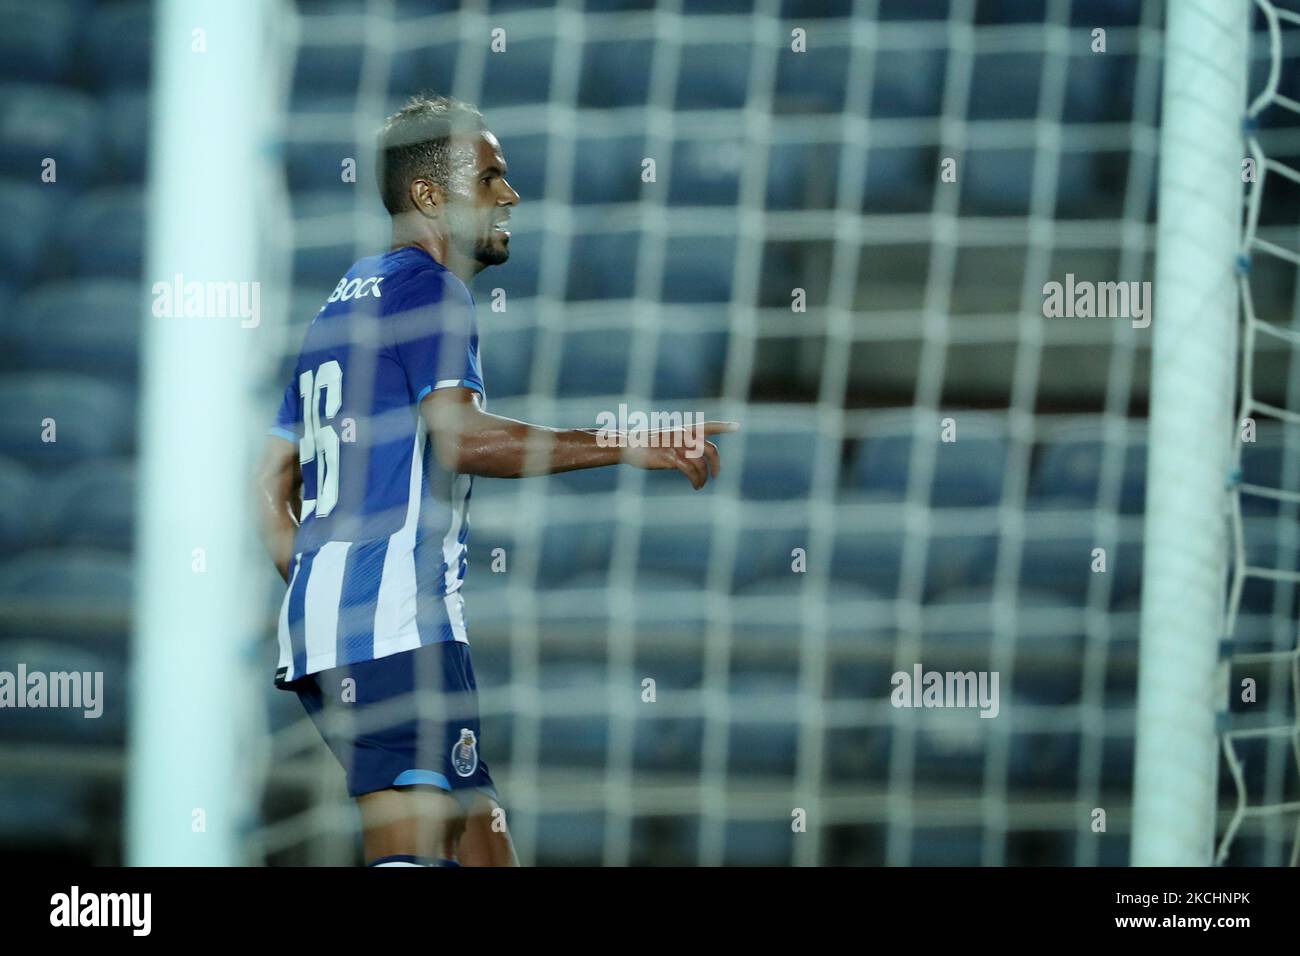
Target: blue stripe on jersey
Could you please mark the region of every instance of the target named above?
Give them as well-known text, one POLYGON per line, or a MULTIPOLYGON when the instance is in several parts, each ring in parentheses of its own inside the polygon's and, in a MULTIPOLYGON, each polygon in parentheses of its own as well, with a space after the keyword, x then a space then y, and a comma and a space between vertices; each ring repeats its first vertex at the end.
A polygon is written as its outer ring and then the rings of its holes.
POLYGON ((386 538, 360 544, 350 549, 345 569, 342 593, 339 600, 339 622, 337 648, 338 660, 353 662, 373 659, 375 611, 388 543, 386 538))
POLYGON ((305 599, 310 573, 315 557, 315 551, 301 556, 298 569, 288 596, 288 619, 293 667, 288 679, 303 675, 306 671, 306 633, 305 628, 306 604, 305 599))

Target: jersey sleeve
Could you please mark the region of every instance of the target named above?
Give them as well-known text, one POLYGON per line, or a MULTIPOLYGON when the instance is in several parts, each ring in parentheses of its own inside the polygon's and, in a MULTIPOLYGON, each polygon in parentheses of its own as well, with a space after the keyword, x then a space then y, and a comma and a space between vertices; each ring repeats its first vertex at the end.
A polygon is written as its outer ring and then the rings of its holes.
POLYGON ((290 382, 286 389, 273 426, 269 430, 269 434, 279 437, 296 444, 300 440, 302 431, 301 422, 301 411, 302 407, 298 394, 296 382, 290 382))
POLYGON ((393 348, 405 372, 411 402, 418 405, 432 390, 453 387, 465 387, 484 394, 474 302, 467 287, 458 278, 446 271, 424 273, 412 286, 393 324, 393 348))

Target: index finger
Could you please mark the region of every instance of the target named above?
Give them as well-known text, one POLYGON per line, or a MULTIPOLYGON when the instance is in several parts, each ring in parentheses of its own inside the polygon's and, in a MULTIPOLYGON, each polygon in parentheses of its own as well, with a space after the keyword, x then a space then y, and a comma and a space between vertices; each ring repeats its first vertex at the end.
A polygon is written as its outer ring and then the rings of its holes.
POLYGON ((732 421, 707 421, 700 424, 700 427, 705 435, 711 435, 738 431, 741 423, 732 421))

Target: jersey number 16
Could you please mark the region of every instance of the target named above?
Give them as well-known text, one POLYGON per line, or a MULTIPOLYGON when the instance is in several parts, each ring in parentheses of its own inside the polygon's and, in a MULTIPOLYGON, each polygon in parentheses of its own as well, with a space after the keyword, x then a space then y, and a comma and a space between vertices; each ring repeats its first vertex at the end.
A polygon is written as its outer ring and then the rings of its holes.
POLYGON ((314 374, 308 369, 299 375, 299 390, 303 405, 303 435, 299 443, 299 462, 304 469, 314 458, 316 465, 316 499, 302 499, 300 522, 313 514, 320 519, 330 514, 338 499, 340 439, 334 427, 327 422, 333 419, 341 407, 342 397, 341 382, 343 373, 337 360, 330 360, 320 365, 314 374), (322 394, 324 398, 324 421, 320 414, 322 394))

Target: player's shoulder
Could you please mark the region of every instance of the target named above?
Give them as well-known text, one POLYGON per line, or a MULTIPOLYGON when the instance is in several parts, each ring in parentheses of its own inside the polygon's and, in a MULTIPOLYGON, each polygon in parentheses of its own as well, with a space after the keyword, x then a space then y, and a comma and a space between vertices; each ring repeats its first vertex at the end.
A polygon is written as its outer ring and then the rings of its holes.
POLYGON ((472 294, 462 280, 423 250, 416 247, 404 247, 385 254, 385 270, 390 277, 387 283, 392 290, 391 304, 409 307, 444 302, 448 304, 473 305, 472 294))

